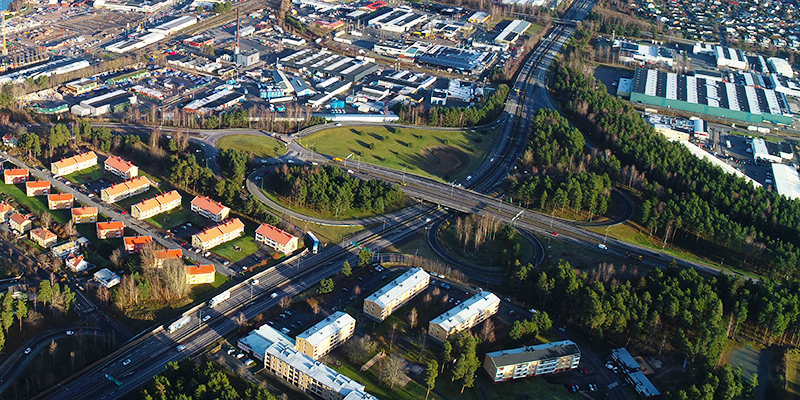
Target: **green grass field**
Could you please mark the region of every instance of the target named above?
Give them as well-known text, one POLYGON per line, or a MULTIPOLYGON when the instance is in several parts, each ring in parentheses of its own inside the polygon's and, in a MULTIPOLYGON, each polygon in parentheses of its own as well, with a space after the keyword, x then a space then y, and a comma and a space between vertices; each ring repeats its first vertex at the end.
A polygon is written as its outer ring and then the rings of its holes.
POLYGON ((76 184, 83 184, 89 182, 91 182, 104 177, 105 175, 104 169, 99 165, 97 165, 90 168, 72 173, 64 176, 64 178, 76 184))
POLYGON ((259 247, 255 242, 253 236, 249 234, 246 234, 234 240, 222 244, 210 250, 211 252, 216 254, 233 262, 236 262, 256 252, 259 247), (236 246, 240 247, 239 251, 234 250, 236 246))
POLYGON ((252 152, 255 158, 272 158, 280 156, 286 153, 286 149, 285 145, 277 140, 266 136, 244 135, 231 135, 220 138, 217 142, 218 149, 232 149, 241 150, 248 153, 252 152))
POLYGON ((358 163, 362 162, 384 166, 399 170, 404 170, 408 173, 444 181, 461 180, 473 170, 492 147, 497 131, 493 130, 477 132, 472 130, 460 131, 441 131, 405 128, 394 128, 390 131, 381 125, 376 127, 332 128, 316 133, 302 139, 302 146, 333 157, 345 158, 349 155, 354 154, 347 162, 348 168, 357 169, 358 163))
MULTIPOLYGON (((145 221, 161 229, 171 229, 177 226, 179 226, 187 222, 192 222, 198 224, 204 223, 203 218, 196 214, 191 212, 188 208, 178 207, 174 209, 157 215, 147 219, 145 221)), ((189 199, 188 204, 191 199, 189 199)))
POLYGON ((12 185, 3 184, 0 180, 0 196, 5 196, 7 201, 13 206, 17 204, 26 208, 35 214, 49 212, 53 215, 54 220, 62 224, 67 222, 70 217, 69 212, 64 210, 58 210, 50 211, 47 206, 47 196, 27 197, 24 188, 24 184, 12 185))

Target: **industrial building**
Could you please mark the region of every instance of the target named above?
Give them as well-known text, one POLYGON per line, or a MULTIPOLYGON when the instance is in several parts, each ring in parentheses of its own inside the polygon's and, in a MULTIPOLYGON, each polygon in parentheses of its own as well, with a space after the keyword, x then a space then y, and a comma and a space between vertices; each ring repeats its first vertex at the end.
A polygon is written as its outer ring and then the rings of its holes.
POLYGON ((730 68, 744 70, 749 67, 748 61, 741 50, 716 45, 714 50, 718 68, 728 67, 730 68))
POLYGON ((413 268, 411 269, 367 297, 364 301, 363 310, 365 315, 379 322, 384 320, 396 310, 401 307, 417 295, 425 290, 429 285, 430 279, 430 275, 420 268, 413 268))
POLYGON ((404 7, 394 8, 386 7, 378 10, 363 19, 369 27, 389 32, 400 33, 409 31, 412 28, 425 21, 427 17, 425 14, 414 12, 411 8, 403 6, 404 7))
POLYGON ((478 75, 484 71, 494 60, 496 56, 495 53, 455 48, 445 46, 437 45, 430 48, 428 52, 417 55, 417 63, 445 70, 449 72, 453 71, 469 75, 478 75))
POLYGON ((487 13, 483 12, 475 12, 473 15, 468 18, 468 22, 473 23, 483 23, 487 21, 490 17, 491 16, 487 13))
POLYGON ((487 353, 483 364, 484 368, 493 382, 498 382, 560 372, 578 368, 581 355, 579 348, 574 342, 567 340, 555 342, 487 353))
POLYGON ((183 40, 183 44, 195 47, 200 47, 208 45, 214 45, 215 39, 209 35, 205 34, 199 34, 183 40))
POLYGON ((323 89, 325 90, 311 97, 308 101, 308 104, 314 107, 319 107, 333 98, 333 97, 348 91, 352 85, 350 81, 338 81, 335 83, 323 89))
POLYGON ((788 143, 783 142, 779 143, 769 142, 761 138, 753 138, 749 140, 754 160, 762 160, 774 163, 780 163, 785 160, 792 160, 794 157, 793 151, 788 143))
POLYGON ((407 95, 417 93, 418 91, 428 89, 436 82, 438 78, 421 73, 404 70, 392 72, 389 76, 382 75, 378 78, 377 85, 391 89, 402 95, 407 95))
POLYGON ((641 65, 648 64, 662 64, 670 66, 674 66, 674 52, 670 49, 659 46, 652 46, 644 44, 639 44, 621 40, 616 40, 612 46, 619 51, 619 61, 629 63, 635 63, 641 65))
POLYGON ((157 43, 166 38, 165 34, 153 32, 149 32, 137 37, 127 39, 111 44, 106 47, 106 51, 117 53, 126 53, 143 48, 151 44, 157 43))
POLYGON ((800 199, 800 177, 796 168, 789 165, 777 163, 772 163, 772 167, 774 183, 774 187, 778 193, 790 199, 800 199))
POLYGON ((771 71, 775 74, 790 78, 794 77, 794 73, 792 68, 788 61, 784 59, 775 57, 769 57, 767 61, 771 71))
POLYGON ((184 106, 185 111, 193 112, 202 114, 214 111, 221 111, 237 104, 245 100, 245 95, 228 89, 220 90, 205 97, 197 99, 184 106))
POLYGON ((791 124, 792 118, 785 95, 772 90, 734 84, 729 82, 715 81, 680 74, 668 73, 637 67, 634 77, 630 101, 686 111, 695 114, 699 113, 718 117, 755 123, 766 121, 782 124, 791 124))
POLYGON ((791 97, 800 98, 800 83, 795 80, 786 78, 786 77, 777 74, 773 74, 765 79, 768 80, 767 87, 775 91, 791 97))
POLYGON ((63 113, 69 111, 69 104, 63 101, 45 101, 43 102, 38 102, 30 104, 29 108, 30 107, 32 111, 39 114, 52 115, 63 113))
POLYGON ((612 349, 611 356, 612 361, 617 364, 625 375, 627 380, 634 388, 639 395, 643 398, 652 398, 660 396, 662 394, 645 375, 642 371, 639 364, 624 347, 617 349, 612 349))
POLYGON ((364 391, 364 386, 329 368, 322 363, 317 361, 295 349, 291 340, 270 326, 266 324, 238 341, 237 345, 241 350, 250 354, 256 359, 263 362, 264 369, 288 382, 303 391, 318 398, 336 400, 378 400, 364 391))
POLYGON ((152 13, 166 6, 174 3, 174 0, 94 0, 93 5, 94 8, 101 8, 125 12, 131 12, 152 13))
POLYGON ((378 65, 372 62, 344 56, 332 53, 326 49, 305 48, 281 58, 278 60, 280 64, 292 70, 299 72, 313 74, 322 74, 326 76, 336 76, 341 78, 350 82, 358 82, 366 76, 375 72, 379 69, 378 65))
POLYGON ((260 55, 259 51, 255 50, 243 52, 235 52, 235 63, 240 66, 245 67, 249 67, 256 64, 260 61, 260 55))
POLYGON ((205 251, 226 242, 236 239, 244 233, 244 224, 238 218, 234 218, 211 228, 207 228, 200 232, 191 236, 192 241, 192 246, 205 251))
POLYGON ((27 79, 35 79, 41 76, 48 76, 65 74, 79 70, 90 66, 89 62, 85 60, 74 58, 64 58, 26 68, 0 76, 0 86, 8 83, 21 84, 27 79))
POLYGON ((484 291, 473 296, 434 319, 429 322, 428 334, 437 342, 442 343, 446 341, 450 335, 454 334, 466 329, 470 329, 496 313, 499 309, 500 299, 494 294, 488 291, 484 291))
POLYGON ((66 92, 73 95, 78 95, 86 93, 91 91, 97 88, 98 84, 97 80, 93 79, 86 78, 82 78, 82 79, 70 82, 64 85, 66 92))
POLYGON ((498 43, 505 43, 510 44, 516 42, 522 34, 526 32, 530 27, 532 23, 522 20, 515 20, 511 21, 504 21, 494 27, 494 30, 500 32, 495 36, 494 41, 498 43))
POLYGON ((296 343, 295 348, 307 356, 315 360, 327 354, 353 336, 355 327, 356 321, 353 317, 346 313, 341 311, 337 311, 326 318, 300 334, 296 338, 296 343))
POLYGON ((172 19, 148 30, 153 33, 159 33, 165 35, 170 35, 195 24, 198 22, 197 17, 192 15, 186 15, 188 16, 183 16, 172 19))
POLYGON ((99 116, 110 112, 113 113, 123 111, 130 106, 138 103, 136 95, 123 90, 116 90, 84 100, 78 104, 71 106, 71 112, 78 116, 99 116))

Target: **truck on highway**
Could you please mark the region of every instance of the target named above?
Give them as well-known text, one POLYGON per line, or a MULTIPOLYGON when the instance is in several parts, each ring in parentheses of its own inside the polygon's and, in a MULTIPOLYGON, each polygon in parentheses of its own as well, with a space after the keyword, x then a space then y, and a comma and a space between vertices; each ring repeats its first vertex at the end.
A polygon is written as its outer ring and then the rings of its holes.
POLYGON ((211 299, 208 301, 208 305, 211 309, 212 308, 226 300, 230 299, 230 292, 231 291, 227 290, 215 296, 211 299))
POLYGON ((191 317, 189 316, 184 316, 176 321, 169 325, 168 329, 167 329, 169 333, 173 333, 177 330, 189 323, 191 321, 191 317))
POLYGON ((344 160, 342 158, 338 157, 334 157, 332 160, 335 162, 343 162, 344 160))
POLYGON ((317 254, 319 250, 320 244, 320 242, 316 236, 310 231, 308 231, 307 234, 308 237, 311 245, 310 244, 312 254, 317 254))

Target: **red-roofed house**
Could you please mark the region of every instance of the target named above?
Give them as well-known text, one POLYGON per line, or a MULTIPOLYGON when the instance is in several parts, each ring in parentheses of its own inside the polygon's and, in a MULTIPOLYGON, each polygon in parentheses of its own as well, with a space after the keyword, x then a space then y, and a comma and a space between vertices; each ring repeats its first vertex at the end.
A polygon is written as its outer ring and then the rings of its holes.
POLYGON ((2 137, 2 142, 4 146, 11 147, 16 147, 18 143, 18 140, 13 134, 10 133, 6 134, 2 137))
POLYGON ((106 170, 127 180, 137 176, 138 174, 138 167, 127 161, 117 156, 112 156, 105 159, 104 165, 106 170))
POLYGON ((5 222, 14 210, 10 205, 4 202, 3 202, 1 203, 0 204, 0 222, 5 222))
POLYGON ((267 224, 261 224, 256 231, 255 240, 264 244, 276 250, 285 254, 289 254, 298 249, 299 238, 288 233, 274 226, 267 224))
POLYGON ((60 194, 48 194, 48 207, 50 210, 63 209, 67 209, 72 208, 73 204, 73 195, 70 193, 64 193, 60 194))
POLYGON ((180 260, 182 257, 182 249, 166 249, 164 250, 158 250, 153 252, 155 260, 155 267, 159 268, 163 267, 164 262, 171 259, 175 259, 180 260))
POLYGON ((191 203, 191 210, 199 214, 216 222, 222 221, 228 216, 230 209, 222 204, 211 199, 205 196, 196 196, 191 203))
POLYGON ((26 185, 26 195, 29 197, 48 195, 50 194, 51 185, 49 181, 29 181, 25 183, 26 185))
POLYGON ((96 224, 97 236, 100 239, 118 238, 123 236, 124 230, 124 223, 121 221, 108 221, 104 222, 99 222, 96 224))
POLYGON ((193 247, 203 250, 207 250, 229 241, 236 239, 244 233, 244 225, 238 218, 234 218, 216 226, 204 230, 196 234, 191 236, 193 247))
POLYGON ((74 272, 81 272, 87 269, 90 264, 86 261, 82 255, 75 256, 77 255, 70 255, 65 261, 66 266, 74 272))
POLYGON ((97 219, 98 212, 96 207, 89 207, 84 206, 80 207, 71 209, 73 223, 77 224, 84 223, 96 223, 97 219))
POLYGON ((146 244, 152 242, 152 236, 137 236, 131 237, 123 237, 124 247, 125 251, 130 254, 139 253, 146 244))
POLYGON ((30 231, 30 239, 39 245, 44 248, 48 248, 55 244, 57 240, 57 236, 49 230, 42 228, 36 228, 30 231))
POLYGON ((188 284, 192 285, 196 284, 213 283, 215 276, 215 269, 213 265, 196 265, 192 266, 185 266, 188 284))
POLYGON ((5 184, 14 184, 27 182, 29 173, 28 169, 5 169, 4 172, 4 180, 5 184))
POLYGON ((9 218, 10 227, 14 230, 22 234, 29 230, 32 225, 32 221, 27 218, 27 217, 23 215, 18 213, 13 213, 9 218))
POLYGON ((54 175, 59 176, 66 175, 97 165, 97 155, 92 151, 81 153, 71 157, 62 159, 58 161, 51 163, 51 171, 54 175))

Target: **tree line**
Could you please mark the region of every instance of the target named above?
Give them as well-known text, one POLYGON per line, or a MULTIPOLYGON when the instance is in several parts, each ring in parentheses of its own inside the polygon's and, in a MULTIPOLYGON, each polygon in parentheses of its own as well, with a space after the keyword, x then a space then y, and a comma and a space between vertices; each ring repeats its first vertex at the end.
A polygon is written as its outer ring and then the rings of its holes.
POLYGON ((716 247, 738 259, 740 265, 774 277, 800 277, 800 202, 754 186, 742 178, 724 172, 719 168, 694 156, 680 143, 670 142, 648 125, 634 109, 623 101, 608 94, 604 86, 593 78, 569 67, 559 67, 553 85, 555 96, 564 102, 565 110, 592 139, 598 147, 612 151, 622 164, 619 181, 641 191, 642 209, 636 220, 653 235, 658 235, 665 243, 677 239, 688 244, 697 244, 699 251, 716 247))
POLYGON ((510 87, 502 83, 492 94, 488 96, 481 106, 463 107, 431 107, 428 111, 421 105, 414 107, 398 102, 392 109, 400 118, 401 123, 414 124, 424 124, 443 127, 460 127, 482 125, 494 121, 503 111, 510 87))
POLYGON ((270 178, 271 185, 279 196, 289 199, 293 204, 309 208, 322 213, 333 213, 337 216, 350 210, 354 209, 381 214, 386 209, 400 204, 404 198, 404 194, 394 185, 378 180, 363 180, 354 178, 340 168, 327 166, 299 166, 289 167, 285 164, 275 169, 270 178))

